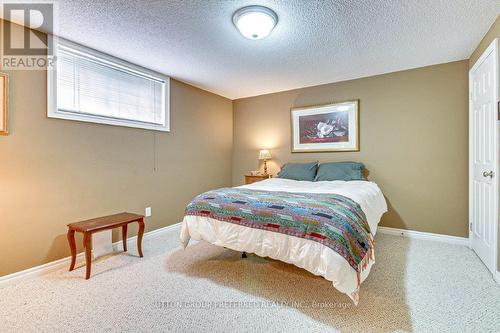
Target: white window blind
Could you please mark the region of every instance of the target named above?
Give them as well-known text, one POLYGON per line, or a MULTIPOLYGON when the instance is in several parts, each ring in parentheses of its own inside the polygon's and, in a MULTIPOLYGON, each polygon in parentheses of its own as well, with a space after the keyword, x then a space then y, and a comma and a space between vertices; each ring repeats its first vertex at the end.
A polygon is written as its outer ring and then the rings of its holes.
POLYGON ((169 130, 168 118, 168 80, 163 77, 152 75, 150 71, 146 70, 92 50, 85 50, 82 46, 59 42, 57 46, 56 72, 52 73, 56 82, 49 83, 55 90, 55 110, 49 111, 49 116, 60 118, 87 121, 117 125, 162 130, 169 130))

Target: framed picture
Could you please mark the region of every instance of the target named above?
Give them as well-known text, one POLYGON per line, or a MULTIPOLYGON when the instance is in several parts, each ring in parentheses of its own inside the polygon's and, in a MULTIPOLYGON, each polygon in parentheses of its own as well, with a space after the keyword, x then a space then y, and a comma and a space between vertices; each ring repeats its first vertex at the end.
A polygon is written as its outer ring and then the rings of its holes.
POLYGON ((359 100, 331 104, 291 109, 292 148, 292 152, 320 152, 359 151, 359 100))
POLYGON ((0 135, 6 135, 8 134, 7 127, 7 110, 8 88, 8 75, 6 74, 0 73, 0 135))

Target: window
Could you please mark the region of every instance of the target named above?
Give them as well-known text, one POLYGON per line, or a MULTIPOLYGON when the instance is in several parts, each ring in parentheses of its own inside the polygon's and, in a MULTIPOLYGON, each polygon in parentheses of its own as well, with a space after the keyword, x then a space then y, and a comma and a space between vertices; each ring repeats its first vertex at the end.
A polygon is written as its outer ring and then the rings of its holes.
POLYGON ((82 46, 60 39, 56 45, 57 54, 56 69, 48 71, 48 117, 99 123, 165 131, 169 131, 169 78, 146 69, 82 46))

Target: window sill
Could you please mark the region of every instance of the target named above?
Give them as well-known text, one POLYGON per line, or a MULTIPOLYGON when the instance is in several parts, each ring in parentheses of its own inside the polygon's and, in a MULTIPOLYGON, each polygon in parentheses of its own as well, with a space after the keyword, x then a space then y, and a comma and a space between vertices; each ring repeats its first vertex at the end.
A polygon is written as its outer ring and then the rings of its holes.
POLYGON ((151 130, 168 132, 170 129, 168 125, 164 125, 147 123, 134 121, 130 120, 96 116, 87 114, 79 114, 57 110, 53 110, 49 109, 47 115, 50 118, 62 119, 69 120, 102 124, 117 126, 137 128, 151 130))

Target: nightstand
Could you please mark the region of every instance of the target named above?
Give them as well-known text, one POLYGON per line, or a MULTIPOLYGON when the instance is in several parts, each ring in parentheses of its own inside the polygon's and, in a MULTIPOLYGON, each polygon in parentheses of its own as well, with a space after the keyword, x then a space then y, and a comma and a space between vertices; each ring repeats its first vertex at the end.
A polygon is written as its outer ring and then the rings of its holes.
POLYGON ((250 184, 266 179, 270 178, 272 176, 268 175, 264 176, 265 175, 245 175, 245 184, 250 184))

